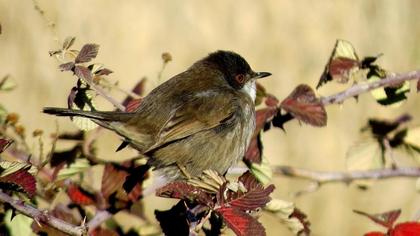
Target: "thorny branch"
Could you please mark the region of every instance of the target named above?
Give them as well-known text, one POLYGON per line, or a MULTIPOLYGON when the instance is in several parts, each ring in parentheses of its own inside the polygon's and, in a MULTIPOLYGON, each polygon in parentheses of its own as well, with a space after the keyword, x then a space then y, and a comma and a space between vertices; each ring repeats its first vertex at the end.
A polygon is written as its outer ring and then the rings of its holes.
POLYGON ((23 201, 15 199, 5 193, 0 189, 0 201, 5 202, 11 205, 15 209, 21 213, 35 220, 36 221, 44 223, 62 232, 72 235, 77 236, 86 235, 87 231, 87 227, 83 225, 79 226, 73 225, 55 217, 32 206, 23 202, 23 201))
POLYGON ((345 100, 362 94, 378 88, 398 84, 407 81, 416 79, 420 79, 420 70, 412 71, 407 73, 399 74, 394 74, 390 75, 383 79, 374 82, 368 83, 363 83, 355 85, 339 93, 329 96, 320 98, 323 105, 338 104, 342 103, 345 100))
POLYGON ((377 179, 384 179, 396 177, 407 177, 416 178, 420 177, 420 168, 412 167, 387 168, 385 169, 377 169, 362 171, 337 172, 335 171, 318 171, 288 166, 275 166, 273 169, 274 174, 290 177, 305 179, 317 182, 320 184, 336 182, 340 182, 349 183, 356 180, 377 179))
MULTIPOLYGON (((364 171, 342 172, 317 171, 287 166, 278 166, 273 168, 275 174, 290 177, 306 179, 316 182, 318 185, 326 183, 339 182, 349 183, 355 180, 370 179, 383 179, 397 177, 420 177, 420 168, 407 168, 381 169, 364 171)), ((10 196, 0 190, 0 201, 9 203, 15 209, 25 215, 50 226, 56 229, 71 235, 86 235, 88 230, 87 225, 78 226, 67 223, 19 200, 14 199, 10 196)), ((420 71, 413 71, 402 74, 394 74, 375 82, 355 85, 344 91, 330 96, 321 98, 322 105, 341 104, 346 99, 354 97, 378 88, 400 83, 409 80, 420 79, 420 71)), ((87 224, 90 226, 96 226, 100 224, 110 217, 109 213, 105 211, 98 214, 92 221, 87 224)), ((114 101, 107 95, 105 91, 96 86, 92 86, 98 93, 108 99, 120 110, 125 110, 119 103, 114 101)))

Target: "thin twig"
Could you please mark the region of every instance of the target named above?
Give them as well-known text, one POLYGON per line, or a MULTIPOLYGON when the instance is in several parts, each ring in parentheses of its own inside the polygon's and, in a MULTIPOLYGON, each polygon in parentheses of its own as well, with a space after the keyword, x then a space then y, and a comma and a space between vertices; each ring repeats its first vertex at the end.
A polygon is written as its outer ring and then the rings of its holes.
POLYGON ((346 172, 328 171, 318 171, 288 166, 274 166, 273 169, 274 174, 288 177, 292 177, 310 180, 315 181, 321 184, 328 183, 336 182, 340 182, 349 183, 355 180, 378 179, 385 179, 397 177, 407 177, 416 178, 420 177, 420 168, 414 167, 402 167, 394 169, 392 168, 381 169, 377 169, 362 171, 350 171, 346 172))
POLYGON ((324 105, 336 104, 340 104, 345 100, 362 94, 375 89, 388 86, 398 84, 407 81, 416 79, 420 79, 420 70, 416 70, 418 71, 413 71, 401 74, 394 74, 390 75, 383 79, 374 82, 357 84, 339 93, 329 96, 321 98, 321 103, 324 105))
POLYGON ((104 222, 113 216, 111 213, 105 210, 101 210, 103 211, 98 211, 94 217, 87 223, 87 228, 88 226, 89 231, 96 229, 99 226, 104 222))
POLYGON ((62 232, 72 235, 77 236, 86 235, 87 231, 87 226, 77 226, 66 222, 49 214, 38 209, 17 199, 13 199, 12 197, 0 190, 0 201, 5 202, 11 205, 14 209, 27 216, 32 218, 37 221, 48 225, 62 232))

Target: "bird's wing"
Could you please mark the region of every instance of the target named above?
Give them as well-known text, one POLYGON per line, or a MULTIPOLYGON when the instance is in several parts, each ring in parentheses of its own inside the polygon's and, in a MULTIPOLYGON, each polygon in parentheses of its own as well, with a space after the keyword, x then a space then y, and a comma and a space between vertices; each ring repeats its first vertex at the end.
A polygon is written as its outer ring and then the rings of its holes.
POLYGON ((201 131, 214 128, 230 120, 238 109, 237 100, 232 93, 209 93, 208 94, 204 93, 179 106, 164 124, 157 135, 155 144, 150 147, 146 152, 148 152, 158 148, 163 145, 189 136, 201 131))

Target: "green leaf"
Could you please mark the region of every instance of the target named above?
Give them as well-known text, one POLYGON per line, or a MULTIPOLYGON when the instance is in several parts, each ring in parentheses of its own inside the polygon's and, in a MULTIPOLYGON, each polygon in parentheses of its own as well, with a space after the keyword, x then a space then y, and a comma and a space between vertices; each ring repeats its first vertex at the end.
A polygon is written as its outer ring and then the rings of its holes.
POLYGON ((349 171, 366 170, 382 168, 384 164, 382 158, 382 149, 377 140, 372 138, 368 140, 359 142, 354 145, 347 151, 346 156, 346 166, 349 171))
POLYGON ((264 185, 265 185, 271 182, 273 176, 273 172, 269 162, 268 161, 263 155, 261 163, 251 163, 250 166, 250 170, 252 173, 258 180, 260 182, 264 185))
MULTIPOLYGON (((407 98, 405 94, 409 92, 410 90, 410 85, 409 81, 406 81, 400 85, 396 87, 391 87, 379 88, 371 91, 372 96, 374 97, 379 104, 387 106, 388 105, 392 105, 392 107, 398 107, 402 105, 404 100, 407 98)), ((376 81, 379 81, 381 78, 377 76, 371 76, 368 80, 372 82, 376 81)))
POLYGON ((63 180, 74 176, 75 175, 82 173, 87 170, 91 167, 90 163, 85 159, 78 159, 73 163, 71 164, 66 168, 60 170, 57 176, 57 181, 59 180, 63 180))
POLYGON ((280 199, 272 199, 264 208, 264 210, 274 213, 281 221, 284 224, 296 235, 303 230, 304 230, 304 226, 301 221, 297 218, 295 217, 291 217, 293 212, 295 211, 295 204, 292 202, 285 201, 280 199))
POLYGON ((1 172, 0 173, 0 177, 3 177, 13 173, 19 170, 24 169, 28 169, 28 172, 33 175, 35 175, 37 172, 37 168, 28 163, 22 162, 1 161, 0 161, 0 168, 1 172))
POLYGON ((11 75, 5 75, 0 81, 0 91, 10 91, 14 89, 17 85, 15 81, 9 76, 11 75))
POLYGON ((33 235, 31 225, 33 221, 33 219, 21 214, 19 214, 15 216, 11 220, 12 214, 12 210, 7 210, 5 218, 5 222, 4 222, 9 230, 10 230, 11 236, 28 236, 33 235))
POLYGON ((6 109, 0 104, 0 124, 5 124, 3 123, 7 120, 6 119, 8 113, 6 109))

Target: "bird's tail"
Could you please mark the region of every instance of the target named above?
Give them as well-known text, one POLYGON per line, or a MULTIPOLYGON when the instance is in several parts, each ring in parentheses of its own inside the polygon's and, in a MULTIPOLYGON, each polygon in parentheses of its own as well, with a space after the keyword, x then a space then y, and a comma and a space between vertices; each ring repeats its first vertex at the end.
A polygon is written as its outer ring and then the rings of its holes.
POLYGON ((121 112, 109 111, 90 111, 76 110, 63 108, 47 107, 46 107, 42 109, 44 113, 59 116, 79 116, 101 121, 112 121, 123 122, 127 121, 131 118, 133 117, 134 113, 121 112))

